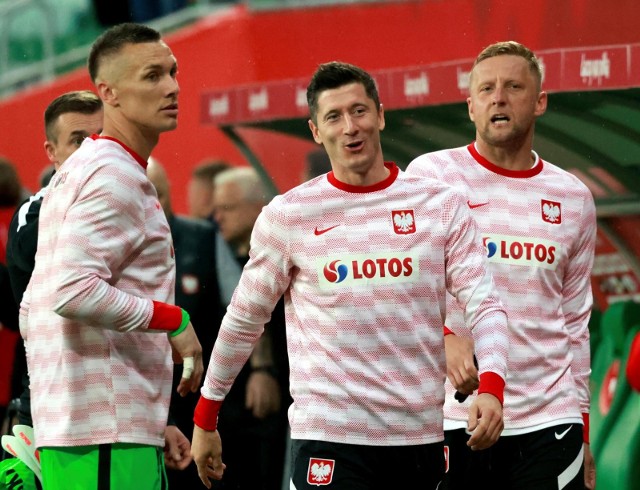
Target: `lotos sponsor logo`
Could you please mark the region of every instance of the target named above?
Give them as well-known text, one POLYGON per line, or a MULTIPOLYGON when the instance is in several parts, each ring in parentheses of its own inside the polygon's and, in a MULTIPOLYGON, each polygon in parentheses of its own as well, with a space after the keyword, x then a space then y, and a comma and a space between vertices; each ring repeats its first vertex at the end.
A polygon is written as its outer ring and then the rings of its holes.
POLYGON ((348 273, 348 267, 343 263, 339 260, 333 260, 325 265, 323 272, 326 280, 332 283, 339 283, 343 281, 346 277, 348 273))
POLYGON ((483 238, 483 244, 487 251, 488 262, 537 267, 552 270, 556 269, 559 259, 561 251, 561 244, 550 240, 502 235, 485 235, 483 238))
POLYGON ((331 289, 337 286, 372 285, 408 282, 413 282, 417 280, 419 275, 418 259, 416 255, 408 253, 377 253, 375 254, 367 254, 343 255, 331 258, 320 258, 316 260, 316 267, 320 286, 325 289, 331 289))

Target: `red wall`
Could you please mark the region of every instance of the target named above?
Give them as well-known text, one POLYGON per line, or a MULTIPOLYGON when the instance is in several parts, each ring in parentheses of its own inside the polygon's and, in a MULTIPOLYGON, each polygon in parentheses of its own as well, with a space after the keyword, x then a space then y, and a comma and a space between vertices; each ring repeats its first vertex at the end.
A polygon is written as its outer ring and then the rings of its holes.
MULTIPOLYGON (((191 168, 206 157, 221 157, 237 164, 246 164, 243 157, 218 129, 200 124, 200 96, 203 91, 256 82, 310 76, 319 63, 339 58, 371 70, 471 58, 483 47, 498 40, 515 39, 536 50, 565 47, 631 43, 639 41, 640 2, 633 0, 604 1, 600 0, 530 0, 526 2, 499 0, 428 0, 398 3, 353 5, 325 8, 294 9, 276 12, 250 12, 240 5, 201 21, 166 38, 179 61, 179 80, 181 87, 179 129, 163 135, 155 154, 167 167, 173 186, 174 209, 179 213, 185 210, 185 187, 191 168)), ((38 174, 47 163, 43 148, 42 112, 51 99, 65 91, 91 87, 86 71, 80 69, 49 84, 27 90, 0 102, 0 153, 15 162, 25 185, 36 191, 38 174)), ((304 153, 313 146, 309 142, 262 131, 243 129, 242 134, 266 165, 279 188, 285 190, 298 183, 304 153)))

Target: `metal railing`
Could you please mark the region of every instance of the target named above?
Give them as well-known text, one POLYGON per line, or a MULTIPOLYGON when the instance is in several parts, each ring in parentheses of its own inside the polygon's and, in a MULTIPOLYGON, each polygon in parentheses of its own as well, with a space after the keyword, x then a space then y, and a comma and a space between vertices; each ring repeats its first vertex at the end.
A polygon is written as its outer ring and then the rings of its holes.
POLYGON ((55 18, 52 5, 43 0, 13 0, 12 2, 0 3, 0 96, 4 96, 13 89, 19 88, 34 81, 43 81, 52 79, 55 75, 54 50, 55 26, 53 22, 55 18), (10 27, 15 18, 29 9, 37 9, 43 16, 43 29, 39 31, 42 37, 43 51, 43 59, 21 67, 10 68, 10 27))
MULTIPOLYGON (((59 54, 55 53, 56 30, 54 6, 46 0, 11 0, 10 2, 0 3, 0 98, 7 97, 29 85, 46 82, 51 80, 61 73, 83 65, 90 49, 90 44, 75 47, 59 54), (10 58, 10 45, 11 41, 10 28, 17 16, 30 9, 36 8, 44 17, 44 28, 40 31, 42 36, 43 56, 41 60, 32 61, 21 66, 11 66, 9 62, 10 58)), ((161 18, 152 21, 147 24, 163 33, 169 32, 188 24, 213 12, 226 8, 229 4, 218 4, 212 3, 208 0, 198 0, 192 5, 161 18)))

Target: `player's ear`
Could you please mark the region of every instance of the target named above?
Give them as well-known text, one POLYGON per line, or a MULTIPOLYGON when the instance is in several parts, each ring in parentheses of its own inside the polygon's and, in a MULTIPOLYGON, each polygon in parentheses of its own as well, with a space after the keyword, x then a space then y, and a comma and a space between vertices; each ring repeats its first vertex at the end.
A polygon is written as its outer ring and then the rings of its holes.
POLYGON ((468 97, 467 100, 468 111, 469 117, 472 122, 474 122, 473 102, 472 101, 471 97, 468 97))
POLYGON ((44 143, 44 148, 48 158, 51 163, 57 163, 56 153, 56 149, 54 144, 48 140, 47 139, 44 143))
POLYGON ((96 87, 99 96, 102 100, 105 105, 109 105, 114 107, 118 105, 117 91, 116 88, 107 83, 102 81, 97 84, 96 87))
POLYGON ((384 114, 384 109, 383 104, 379 104, 378 115, 378 130, 383 131, 386 125, 384 114))
POLYGON ((311 118, 310 120, 309 118, 308 123, 309 127, 312 133, 314 139, 316 143, 321 144, 322 144, 322 140, 319 134, 318 128, 311 118))

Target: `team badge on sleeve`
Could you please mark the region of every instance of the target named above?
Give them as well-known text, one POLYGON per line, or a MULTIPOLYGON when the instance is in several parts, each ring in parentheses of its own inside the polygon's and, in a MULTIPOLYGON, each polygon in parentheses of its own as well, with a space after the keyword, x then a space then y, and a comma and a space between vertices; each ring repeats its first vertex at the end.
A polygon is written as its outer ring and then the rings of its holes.
POLYGON ((541 205, 542 217, 543 221, 553 224, 560 224, 562 220, 561 211, 561 203, 547 200, 541 198, 541 205))
POLYGON ((315 485, 327 485, 331 483, 335 464, 335 460, 314 458, 310 458, 307 480, 307 483, 315 485))
POLYGON ((392 213, 392 218, 395 234, 409 234, 416 232, 414 214, 413 210, 393 210, 392 213))

